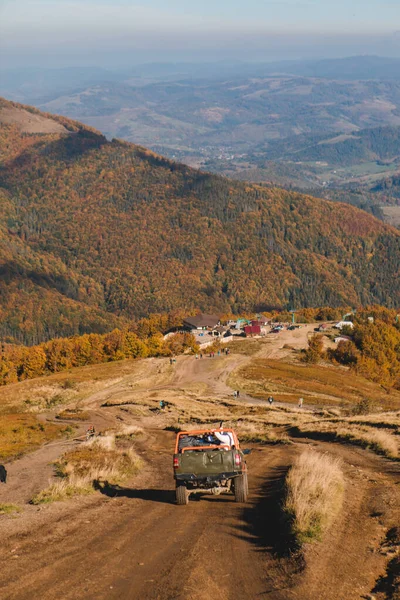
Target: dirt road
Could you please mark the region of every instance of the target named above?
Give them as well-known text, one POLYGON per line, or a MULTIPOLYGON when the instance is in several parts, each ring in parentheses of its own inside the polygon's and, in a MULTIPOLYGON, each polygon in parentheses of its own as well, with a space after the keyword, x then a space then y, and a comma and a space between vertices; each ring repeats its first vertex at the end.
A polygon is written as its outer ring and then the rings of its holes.
POLYGON ((388 469, 377 457, 352 449, 340 449, 352 466, 348 467, 353 486, 343 516, 334 533, 334 543, 310 550, 310 568, 303 569, 303 560, 290 555, 291 539, 280 517, 283 478, 298 449, 298 445, 255 448, 249 458, 250 496, 247 506, 236 505, 232 496, 204 497, 181 507, 175 506, 170 462, 174 434, 155 430, 150 433, 146 445, 152 448, 147 452, 150 465, 131 486, 123 488, 106 487, 97 502, 78 501, 68 514, 49 511, 48 517, 18 536, 9 536, 0 549, 1 599, 41 598, 45 600, 88 598, 92 599, 207 600, 216 596, 224 600, 266 598, 276 600, 357 599, 373 588, 377 573, 384 572, 385 559, 376 550, 386 533, 385 526, 365 512, 373 508, 374 494, 385 489, 388 496, 381 504, 382 510, 393 509, 394 487, 390 473, 380 474, 379 486, 376 481, 376 467, 388 469))
POLYGON ((251 477, 250 487, 251 499, 245 508, 235 503, 234 496, 207 497, 190 502, 189 507, 178 507, 174 504, 173 482, 171 474, 171 452, 173 433, 154 431, 150 455, 151 471, 142 473, 134 488, 104 489, 101 504, 78 512, 61 523, 52 522, 17 541, 12 539, 1 549, 2 571, 3 598, 28 598, 33 587, 36 597, 45 599, 68 598, 207 599, 217 594, 221 598, 254 598, 271 591, 274 582, 268 575, 272 558, 264 549, 272 550, 280 537, 277 522, 275 488, 289 465, 291 452, 276 447, 273 451, 258 450, 250 457, 251 477), (10 553, 16 543, 16 553, 10 553), (4 576, 8 564, 8 575, 4 576))
MULTIPOLYGON (((371 593, 379 578, 384 576, 388 558, 379 550, 391 524, 399 513, 399 473, 396 465, 363 450, 340 445, 312 442, 315 447, 342 457, 346 478, 346 502, 340 517, 325 542, 307 548, 304 554, 297 554, 280 513, 284 478, 294 458, 309 441, 297 440, 291 445, 255 447, 248 458, 250 495, 247 505, 235 504, 233 496, 203 497, 184 506, 175 506, 171 462, 174 434, 162 429, 162 423, 151 417, 141 420, 146 436, 136 445, 146 462, 144 470, 124 487, 103 486, 97 495, 42 507, 27 506, 21 516, 0 518, 0 599, 5 600, 62 600, 96 599, 101 600, 208 600, 215 597, 222 600, 357 600, 371 593)), ((216 398, 232 393, 225 383, 230 371, 251 358, 237 355, 230 358, 196 360, 182 357, 172 372, 160 361, 148 361, 150 375, 133 383, 136 396, 177 391, 183 395, 201 387, 216 398)), ((25 478, 8 491, 7 501, 27 500, 29 471, 34 481, 43 484, 43 471, 56 453, 56 447, 50 445, 14 463, 13 468, 24 469, 25 478)), ((132 393, 132 376, 90 399, 84 404, 109 423, 118 415, 117 408, 99 408, 105 399, 126 398, 132 393)), ((376 599, 390 598, 382 593, 376 599)))

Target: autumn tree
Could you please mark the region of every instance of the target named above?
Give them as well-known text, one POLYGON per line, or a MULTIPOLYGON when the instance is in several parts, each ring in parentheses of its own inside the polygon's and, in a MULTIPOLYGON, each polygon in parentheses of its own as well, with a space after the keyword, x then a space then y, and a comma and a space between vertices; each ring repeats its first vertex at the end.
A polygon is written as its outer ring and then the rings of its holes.
POLYGON ((323 354, 323 336, 320 334, 316 334, 311 337, 308 341, 308 346, 306 350, 304 350, 303 357, 303 361, 309 363, 317 363, 321 358, 323 354))
POLYGON ((360 358, 360 353, 357 348, 355 344, 351 340, 347 340, 340 341, 335 349, 329 349, 328 354, 329 358, 341 364, 351 366, 355 366, 360 358))

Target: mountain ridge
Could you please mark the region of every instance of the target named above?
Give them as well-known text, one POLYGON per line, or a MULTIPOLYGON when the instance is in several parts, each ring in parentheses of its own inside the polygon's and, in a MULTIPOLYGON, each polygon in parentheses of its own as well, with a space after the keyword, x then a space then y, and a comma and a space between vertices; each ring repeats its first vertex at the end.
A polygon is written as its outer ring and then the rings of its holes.
MULTIPOLYGON (((0 139, 0 192, 3 197, 0 224, 0 266, 11 262, 24 272, 32 271, 29 265, 45 267, 55 290, 69 301, 78 302, 83 314, 89 308, 101 324, 110 317, 110 324, 178 308, 225 312, 280 306, 295 308, 301 306, 383 303, 392 306, 400 305, 400 233, 369 215, 352 207, 282 190, 248 184, 201 172, 164 158, 142 147, 118 140, 108 141, 99 132, 63 117, 43 115, 63 125, 71 134, 27 134, 20 131, 17 124, 2 124, 0 139), (61 285, 54 275, 62 270, 68 283, 61 285)), ((23 335, 24 309, 19 307, 22 323, 12 321, 10 306, 0 300, 3 317, 9 335, 23 335)), ((67 309, 58 335, 65 335, 69 318, 67 309)), ((31 335, 26 326, 24 342, 31 335)))

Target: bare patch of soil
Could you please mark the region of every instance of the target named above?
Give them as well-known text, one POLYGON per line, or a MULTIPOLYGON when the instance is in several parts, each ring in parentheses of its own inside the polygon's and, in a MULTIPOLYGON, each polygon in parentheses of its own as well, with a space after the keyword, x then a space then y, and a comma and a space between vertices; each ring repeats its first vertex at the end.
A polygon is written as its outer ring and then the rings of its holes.
POLYGON ((0 110, 0 122, 8 125, 15 124, 22 132, 32 134, 49 134, 53 133, 64 134, 70 134, 64 126, 49 118, 46 118, 41 115, 32 113, 23 109, 11 107, 2 107, 0 110))

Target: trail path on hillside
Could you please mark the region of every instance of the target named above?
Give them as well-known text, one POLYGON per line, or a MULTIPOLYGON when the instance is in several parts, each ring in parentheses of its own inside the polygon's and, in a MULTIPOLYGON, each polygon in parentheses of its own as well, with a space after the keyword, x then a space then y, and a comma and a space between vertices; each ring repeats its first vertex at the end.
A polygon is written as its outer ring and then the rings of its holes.
MULTIPOLYGON (((171 462, 174 434, 163 430, 163 416, 134 417, 124 412, 123 418, 144 427, 145 435, 137 440, 137 450, 145 461, 144 470, 124 487, 107 486, 95 495, 42 507, 27 506, 21 515, 0 519, 0 597, 5 600, 63 600, 95 599, 100 600, 208 600, 215 597, 222 600, 358 600, 373 590, 378 577, 384 574, 387 558, 378 550, 387 533, 387 524, 399 510, 399 471, 397 465, 364 450, 336 444, 298 440, 290 445, 255 447, 248 459, 250 495, 247 505, 235 504, 233 496, 203 497, 184 506, 175 505, 171 462), (346 477, 346 499, 342 514, 323 543, 310 546, 302 557, 292 553, 292 541, 281 518, 281 504, 284 477, 293 460, 307 443, 342 458, 346 477)), ((179 392, 191 401, 191 391, 200 389, 211 398, 220 399, 232 393, 226 381, 231 371, 252 360, 251 356, 236 354, 227 357, 204 358, 180 357, 172 368, 166 358, 143 361, 144 367, 93 394, 82 403, 99 425, 110 426, 120 415, 120 406, 102 407, 104 403, 179 392)), ((76 441, 64 441, 50 444, 10 465, 10 487, 0 489, 0 502, 26 502, 35 487, 42 486, 51 471, 50 463, 76 441)), ((284 344, 305 347, 309 327, 280 335, 262 348, 262 356, 270 358, 285 355, 284 344)), ((242 397, 244 403, 254 399, 242 397)))

